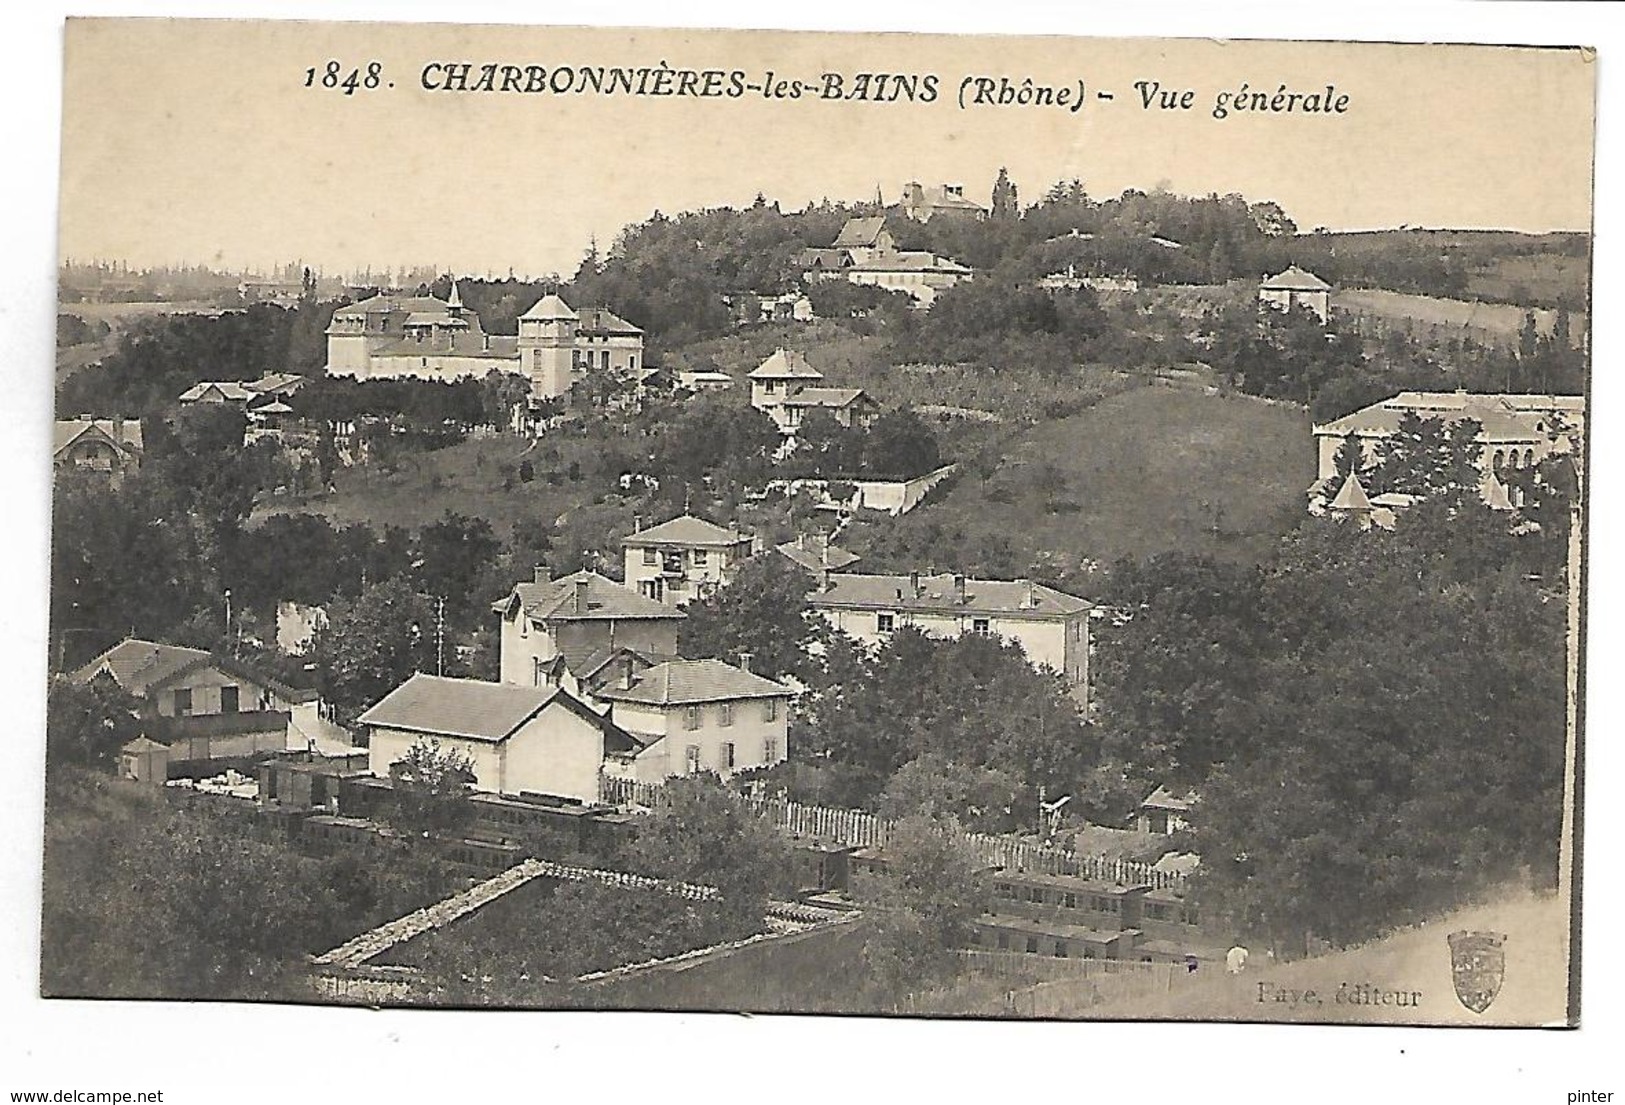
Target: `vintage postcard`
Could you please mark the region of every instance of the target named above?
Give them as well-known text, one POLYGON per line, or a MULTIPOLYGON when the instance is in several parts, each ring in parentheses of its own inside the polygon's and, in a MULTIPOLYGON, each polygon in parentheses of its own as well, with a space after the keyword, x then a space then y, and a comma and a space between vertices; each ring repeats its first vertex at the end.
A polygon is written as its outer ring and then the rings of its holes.
POLYGON ((694 1010, 943 1017, 1548 1027, 1577 1024, 1595 52, 1506 46, 89 19, 65 29, 40 992, 46 996, 470 1008, 694 1010))

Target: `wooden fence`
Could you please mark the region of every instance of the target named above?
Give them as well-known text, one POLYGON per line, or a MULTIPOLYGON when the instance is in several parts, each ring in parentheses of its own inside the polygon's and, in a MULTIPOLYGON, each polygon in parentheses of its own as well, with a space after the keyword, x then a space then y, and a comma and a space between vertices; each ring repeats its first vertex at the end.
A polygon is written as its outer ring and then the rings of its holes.
MULTIPOLYGON (((1181 873, 1163 870, 1145 862, 1082 854, 1058 845, 984 833, 967 833, 965 838, 976 858, 987 865, 1013 871, 1072 876, 1124 885, 1184 891, 1186 877, 1181 873)), ((894 823, 867 811, 816 806, 778 797, 751 796, 748 800, 753 810, 789 835, 846 847, 882 848, 890 838, 894 823)), ((601 791, 602 801, 614 805, 637 804, 651 806, 658 804, 660 785, 605 777, 601 791)))

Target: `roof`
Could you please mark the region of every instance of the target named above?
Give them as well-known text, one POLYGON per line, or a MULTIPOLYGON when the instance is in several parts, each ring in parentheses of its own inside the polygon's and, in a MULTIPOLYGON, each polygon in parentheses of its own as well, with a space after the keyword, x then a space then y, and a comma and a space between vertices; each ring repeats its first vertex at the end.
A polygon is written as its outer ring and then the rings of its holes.
POLYGON ((805 407, 843 408, 861 398, 869 398, 862 389, 846 388, 807 387, 786 398, 783 402, 784 406, 805 407))
POLYGON ((853 271, 868 272, 939 272, 960 275, 970 274, 972 270, 959 262, 924 251, 897 251, 858 261, 851 267, 853 271))
POLYGON ((1396 432, 1406 413, 1453 422, 1469 418, 1481 423, 1481 440, 1531 440, 1554 432, 1558 428, 1549 416, 1560 415, 1565 422, 1576 427, 1584 419, 1586 402, 1584 396, 1406 391, 1327 423, 1314 425, 1315 435, 1348 435, 1385 436, 1396 432))
POLYGON ((141 697, 179 677, 201 667, 208 666, 260 685, 288 701, 299 703, 313 701, 319 697, 314 690, 294 688, 235 659, 198 649, 135 638, 129 638, 96 657, 72 673, 71 678, 78 682, 88 682, 104 671, 132 695, 141 697))
POLYGON ((911 576, 849 574, 830 574, 828 590, 810 596, 809 603, 815 608, 842 608, 953 613, 1034 619, 1067 618, 1093 609, 1093 602, 1039 584, 1022 581, 965 579, 965 603, 958 601, 956 579, 953 574, 919 575, 919 593, 911 591, 911 576))
POLYGON ((293 408, 287 404, 280 401, 274 401, 256 409, 256 413, 263 414, 284 414, 293 413, 293 408))
POLYGON ((123 745, 121 751, 126 752, 135 752, 168 751, 168 746, 153 740, 145 736, 140 736, 123 745))
POLYGON ((605 729, 606 751, 630 751, 642 744, 557 686, 534 687, 428 675, 419 672, 358 717, 357 725, 396 728, 416 732, 500 743, 553 703, 605 729))
POLYGON ((1338 510, 1369 511, 1372 507, 1370 500, 1356 475, 1351 473, 1346 479, 1330 506, 1331 509, 1338 510))
POLYGON ((519 317, 525 319, 548 321, 567 320, 576 320, 580 317, 558 294, 549 294, 544 296, 519 317))
POLYGON ((642 329, 621 318, 606 307, 587 307, 578 312, 580 322, 577 333, 629 336, 640 336, 644 333, 642 329))
POLYGON ((747 536, 693 515, 686 514, 637 532, 622 540, 623 547, 640 547, 648 545, 725 546, 738 544, 750 540, 747 536))
POLYGON ((196 662, 210 658, 208 651, 130 637, 94 658, 72 673, 71 680, 85 684, 105 670, 125 690, 138 697, 144 696, 149 688, 161 683, 196 662))
POLYGON ((843 226, 831 248, 873 247, 885 227, 884 217, 880 216, 850 218, 843 226))
POLYGON ((831 545, 817 546, 792 542, 776 546, 776 550, 800 566, 810 571, 837 570, 857 562, 861 558, 842 547, 831 545))
POLYGON ((681 611, 640 594, 596 572, 584 570, 546 582, 521 582, 500 602, 493 604, 493 609, 508 613, 516 599, 530 618, 541 621, 572 621, 617 619, 680 618, 686 617, 681 611), (584 608, 577 609, 577 584, 585 581, 584 608))
POLYGON ((211 390, 217 391, 224 401, 236 401, 247 402, 261 393, 241 381, 201 381, 178 396, 181 403, 199 400, 211 390))
POLYGON ((631 687, 606 686, 594 693, 599 699, 662 706, 684 705, 747 698, 788 697, 792 692, 787 686, 716 659, 666 661, 634 676, 631 687))
POLYGON ((403 327, 432 326, 456 326, 465 327, 469 324, 463 319, 445 312, 415 312, 408 315, 403 323, 403 327))
POLYGON ((1183 797, 1176 796, 1164 786, 1160 786, 1140 804, 1141 808, 1161 809, 1185 812, 1190 810, 1194 800, 1192 795, 1188 794, 1183 797))
POLYGON ((335 311, 333 317, 361 317, 368 314, 402 312, 411 313, 428 312, 446 314, 451 304, 432 296, 402 296, 386 294, 378 294, 335 311))
POLYGON ((306 377, 296 373, 268 373, 257 380, 245 381, 245 386, 251 390, 262 394, 296 390, 306 382, 306 377))
POLYGON ((810 247, 802 250, 798 257, 798 264, 807 267, 847 267, 853 262, 848 250, 829 247, 810 247))
MULTIPOLYGON (((69 420, 58 420, 54 423, 53 438, 53 455, 58 454, 86 434, 104 435, 111 445, 120 420, 110 419, 74 419, 69 420)), ((122 437, 124 447, 139 451, 142 447, 141 424, 139 420, 122 420, 123 430, 122 437)))
POLYGON ((823 379, 823 374, 811 365, 803 353, 794 350, 779 348, 747 375, 751 379, 800 379, 819 380, 823 379))
POLYGON ((1260 286, 1262 290, 1292 290, 1325 291, 1330 290, 1330 284, 1296 265, 1292 265, 1282 272, 1263 281, 1260 286))

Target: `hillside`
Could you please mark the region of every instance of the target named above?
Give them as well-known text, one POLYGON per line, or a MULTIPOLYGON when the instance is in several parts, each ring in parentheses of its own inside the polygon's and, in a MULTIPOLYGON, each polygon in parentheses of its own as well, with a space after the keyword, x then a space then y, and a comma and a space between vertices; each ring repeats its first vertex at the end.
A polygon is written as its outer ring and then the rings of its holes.
POLYGON ((1303 493, 1315 477, 1315 460, 1306 412, 1241 396, 1223 396, 1198 389, 1142 387, 1110 397, 1079 414, 1039 424, 1016 435, 1004 447, 1005 459, 984 479, 971 470, 942 498, 893 524, 924 542, 931 533, 963 531, 965 545, 1011 542, 1018 561, 1051 565, 1068 575, 1087 559, 1105 565, 1122 556, 1144 557, 1174 549, 1232 560, 1261 560, 1303 508, 1303 493))

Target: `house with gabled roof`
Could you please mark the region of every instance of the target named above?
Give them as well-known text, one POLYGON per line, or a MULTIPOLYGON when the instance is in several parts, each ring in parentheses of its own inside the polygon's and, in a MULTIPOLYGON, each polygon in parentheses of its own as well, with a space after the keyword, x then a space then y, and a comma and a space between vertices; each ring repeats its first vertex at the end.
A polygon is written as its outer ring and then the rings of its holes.
POLYGON ((678 607, 697 597, 704 597, 731 581, 739 565, 754 553, 754 541, 750 536, 687 513, 649 528, 641 528, 622 540, 625 584, 643 597, 678 607))
POLYGON ((929 635, 950 638, 971 634, 995 636, 1020 645, 1030 662, 1061 673, 1080 694, 1086 694, 1091 646, 1090 619, 1096 604, 1029 580, 977 579, 954 573, 894 575, 829 573, 826 588, 809 596, 809 606, 837 629, 866 644, 883 644, 896 630, 909 626, 929 635))
POLYGON ((595 659, 623 648, 658 657, 677 655, 677 628, 685 616, 681 611, 588 569, 553 580, 544 566, 537 566, 532 580, 516 584, 506 597, 491 607, 501 618, 500 645, 500 680, 507 684, 535 687, 562 685, 561 663, 576 681, 585 678, 595 659))
POLYGON ((856 285, 867 285, 908 294, 918 308, 929 307, 939 292, 973 277, 973 270, 956 261, 927 251, 899 250, 882 216, 849 218, 831 246, 806 249, 798 256, 804 280, 843 279, 856 285))
POLYGON ((126 472, 138 467, 142 452, 142 428, 139 420, 118 418, 96 419, 88 417, 55 421, 53 435, 53 467, 60 472, 90 472, 116 482, 126 472))
POLYGON ((629 777, 641 782, 658 782, 668 777, 707 770, 726 775, 745 769, 772 766, 787 757, 787 719, 792 690, 788 686, 749 671, 750 657, 741 655, 739 667, 716 659, 670 660, 606 683, 595 692, 595 698, 609 703, 611 720, 645 745, 632 763, 629 777))
POLYGON ((363 713, 356 723, 368 733, 369 773, 382 778, 420 742, 436 742, 441 752, 461 753, 473 763, 474 789, 500 794, 530 794, 561 797, 589 803, 598 801, 601 775, 607 762, 634 759, 645 744, 559 686, 526 686, 419 674, 414 675, 363 713))
POLYGON ((878 404, 860 388, 821 387, 824 376, 798 351, 779 348, 748 374, 751 385, 751 406, 771 416, 782 434, 792 436, 807 414, 814 410, 826 410, 844 427, 865 426, 875 413, 878 404))
POLYGON ((1260 282, 1258 295, 1261 304, 1285 311, 1295 306, 1303 306, 1314 312, 1324 323, 1329 317, 1329 300, 1331 284, 1294 264, 1279 273, 1260 282))
POLYGON ((909 181, 904 188, 900 209, 905 217, 922 222, 941 216, 981 220, 988 217, 990 210, 965 197, 963 184, 947 183, 925 187, 917 181, 909 181))
POLYGON ((209 760, 237 760, 292 748, 349 746, 348 734, 327 719, 316 691, 294 688, 235 658, 210 651, 130 637, 71 672, 69 679, 84 684, 107 678, 144 704, 142 714, 154 722, 145 735, 169 748, 168 761, 172 767, 209 760))

